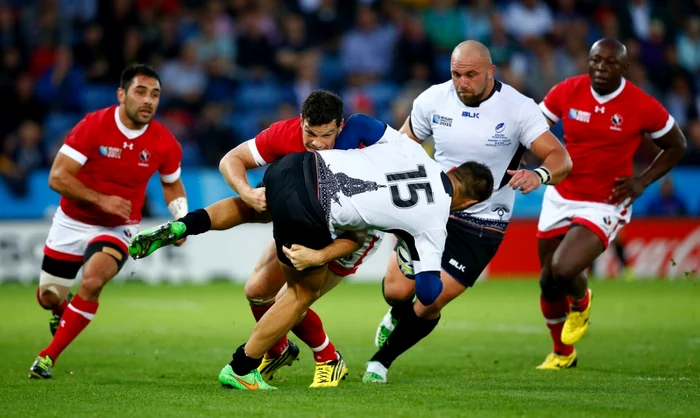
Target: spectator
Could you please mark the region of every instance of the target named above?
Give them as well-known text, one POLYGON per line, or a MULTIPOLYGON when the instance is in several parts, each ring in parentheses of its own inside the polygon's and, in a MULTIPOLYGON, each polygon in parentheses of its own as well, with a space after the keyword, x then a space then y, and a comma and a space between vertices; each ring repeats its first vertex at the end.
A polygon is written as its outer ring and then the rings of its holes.
POLYGON ((688 213, 686 205, 682 198, 675 193, 673 182, 670 176, 666 176, 661 182, 659 194, 651 201, 646 209, 646 213, 651 216, 686 216, 688 213))
POLYGON ((37 83, 37 96, 40 102, 47 108, 54 111, 65 112, 77 112, 81 111, 83 105, 84 83, 83 73, 74 65, 72 50, 67 46, 62 46, 57 49, 55 61, 54 65, 45 71, 37 83))

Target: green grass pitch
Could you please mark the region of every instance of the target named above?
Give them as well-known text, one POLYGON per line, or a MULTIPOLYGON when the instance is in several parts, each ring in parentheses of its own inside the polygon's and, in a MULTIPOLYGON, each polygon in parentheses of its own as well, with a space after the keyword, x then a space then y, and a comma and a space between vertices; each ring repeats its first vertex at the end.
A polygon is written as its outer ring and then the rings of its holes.
POLYGON ((339 388, 310 390, 314 362, 309 350, 303 346, 301 361, 278 372, 274 382, 280 390, 272 392, 239 392, 222 389, 217 380, 218 371, 229 361, 233 349, 245 340, 253 323, 241 286, 218 282, 204 286, 149 286, 139 283, 112 283, 104 292, 96 319, 59 360, 52 381, 29 381, 26 371, 39 350, 49 341, 48 314, 36 305, 34 286, 0 285, 0 304, 3 314, 0 330, 0 417, 74 417, 87 416, 112 417, 228 416, 295 417, 441 417, 474 416, 581 417, 700 416, 700 281, 592 282, 594 293, 590 331, 578 345, 579 368, 547 373, 534 370, 552 348, 539 309, 537 282, 515 280, 482 282, 447 307, 435 332, 395 362, 389 374, 390 384, 382 387, 361 383, 365 362, 374 351, 373 338, 378 321, 386 311, 379 284, 342 284, 315 305, 331 337, 348 362, 351 373, 339 388))

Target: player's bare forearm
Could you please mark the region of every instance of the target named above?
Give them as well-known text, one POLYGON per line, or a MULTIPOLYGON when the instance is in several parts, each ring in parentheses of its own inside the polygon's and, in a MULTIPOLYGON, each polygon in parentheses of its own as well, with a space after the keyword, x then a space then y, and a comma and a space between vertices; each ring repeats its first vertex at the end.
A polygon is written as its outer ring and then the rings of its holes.
POLYGON ((229 186, 240 195, 242 195, 252 190, 252 188, 249 184, 247 178, 246 173, 248 169, 256 168, 257 166, 247 144, 243 143, 227 153, 220 162, 219 169, 222 175, 229 186))
POLYGON ((82 165, 66 155, 59 153, 56 158, 49 174, 49 187, 61 195, 71 200, 98 205, 106 196, 96 191, 85 186, 76 176, 82 165))
POLYGON ((687 143, 686 139, 684 135, 677 125, 675 125, 666 135, 652 141, 663 150, 656 156, 656 157, 650 166, 640 175, 643 185, 646 187, 660 178, 670 171, 683 157, 686 153, 687 143))
POLYGON ((554 185, 562 181, 569 173, 573 166, 571 159, 568 152, 564 147, 551 132, 547 131, 537 138, 531 145, 530 149, 534 155, 542 160, 542 166, 548 170, 551 176, 548 183, 554 185))
POLYGON ((367 236, 367 231, 346 231, 335 239, 331 244, 319 251, 320 260, 319 265, 322 265, 334 260, 340 259, 350 255, 362 246, 367 236))
POLYGON ((161 182, 164 198, 166 205, 172 203, 175 199, 186 197, 186 194, 184 186, 181 180, 179 179, 171 183, 161 182))

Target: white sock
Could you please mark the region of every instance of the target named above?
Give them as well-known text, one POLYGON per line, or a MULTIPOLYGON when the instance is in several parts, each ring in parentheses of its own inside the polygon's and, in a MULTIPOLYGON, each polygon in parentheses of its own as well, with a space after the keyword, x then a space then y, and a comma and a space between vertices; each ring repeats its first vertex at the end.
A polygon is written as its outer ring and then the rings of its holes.
POLYGON ((377 361, 370 361, 367 365, 367 372, 375 373, 383 378, 383 380, 386 380, 386 377, 388 370, 384 365, 377 361))

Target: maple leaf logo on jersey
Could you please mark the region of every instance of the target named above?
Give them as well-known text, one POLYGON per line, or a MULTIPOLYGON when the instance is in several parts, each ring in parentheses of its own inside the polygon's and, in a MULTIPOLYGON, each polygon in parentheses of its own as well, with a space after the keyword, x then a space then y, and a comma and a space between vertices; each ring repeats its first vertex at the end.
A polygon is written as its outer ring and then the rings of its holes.
POLYGON ((150 154, 147 150, 143 149, 139 155, 140 161, 145 163, 146 162, 150 159, 150 154))
POLYGON ((613 125, 609 128, 612 130, 621 131, 620 125, 624 122, 622 116, 617 113, 612 116, 611 121, 613 125))
POLYGON ((612 116, 611 120, 614 126, 620 126, 623 122, 623 118, 617 113, 612 116))

